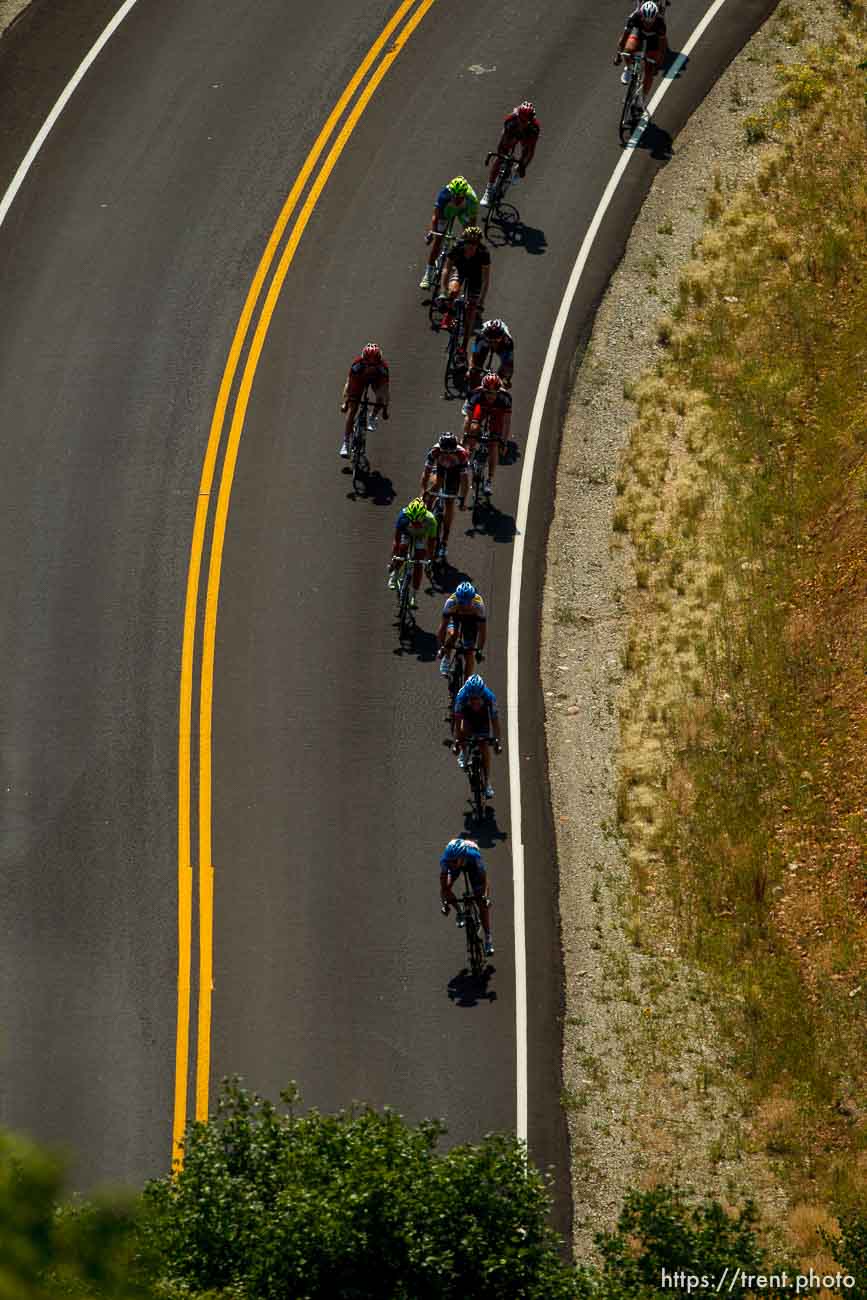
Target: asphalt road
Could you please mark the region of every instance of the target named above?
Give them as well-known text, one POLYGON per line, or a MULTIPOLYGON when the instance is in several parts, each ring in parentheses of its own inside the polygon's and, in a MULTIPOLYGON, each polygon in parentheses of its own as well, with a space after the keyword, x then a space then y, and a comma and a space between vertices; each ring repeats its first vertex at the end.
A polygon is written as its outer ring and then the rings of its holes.
MULTIPOLYGON (((271 319, 243 428, 227 526, 217 622, 213 717, 214 922, 210 1089, 231 1072, 273 1097, 292 1078, 308 1103, 329 1111, 357 1099, 447 1121, 452 1142, 515 1126, 515 993, 507 766, 497 764, 496 823, 481 836, 493 881, 497 951, 485 998, 448 987, 463 965, 460 934, 437 911, 437 861, 443 842, 464 829, 464 781, 443 744, 443 685, 432 662, 438 601, 424 597, 414 652, 399 654, 384 573, 395 512, 415 492, 426 446, 460 416, 441 396, 443 341, 430 333, 416 286, 425 256, 422 236, 437 188, 461 171, 480 186, 501 116, 524 96, 535 100, 544 131, 527 183, 515 191, 523 241, 495 251, 488 311, 509 321, 518 343, 513 427, 523 440, 547 340, 575 253, 617 159, 620 89, 611 61, 624 5, 507 2, 494 14, 437 0, 372 97, 315 208, 271 319), (356 500, 338 457, 340 389, 348 361, 370 337, 380 342, 392 367, 393 419, 370 438, 377 490, 356 500)), ((387 5, 323 0, 314 13, 294 0, 147 2, 134 8, 69 104, 0 231, 0 396, 4 464, 0 492, 0 767, 3 946, 0 950, 0 1121, 73 1149, 75 1182, 138 1181, 165 1170, 170 1156, 178 979, 178 691, 187 568, 205 443, 232 333, 274 219, 324 120, 391 11, 387 5)), ((568 1224, 566 1133, 559 1107, 561 973, 536 633, 560 414, 572 362, 641 200, 691 109, 774 3, 726 4, 663 105, 611 208, 574 308, 546 416, 527 541, 521 646, 521 751, 527 872, 530 1152, 557 1177, 560 1226, 568 1224)), ((0 191, 113 6, 37 1, 0 44, 0 191)), ((455 577, 471 575, 492 609, 487 680, 505 701, 506 617, 519 466, 499 471, 496 518, 487 532, 452 534, 455 577)), ((673 48, 690 33, 704 6, 679 0, 669 13, 673 48)), ((196 974, 188 1110, 194 1110, 196 974)))

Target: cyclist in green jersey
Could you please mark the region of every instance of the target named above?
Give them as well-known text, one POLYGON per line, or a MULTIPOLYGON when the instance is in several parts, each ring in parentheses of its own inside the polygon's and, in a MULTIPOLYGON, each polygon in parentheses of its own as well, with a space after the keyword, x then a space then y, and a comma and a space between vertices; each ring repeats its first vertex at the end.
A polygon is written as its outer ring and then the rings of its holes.
POLYGON ((442 245, 442 238, 447 229, 455 220, 459 220, 464 228, 475 224, 479 206, 477 196, 464 176, 458 176, 448 183, 437 195, 429 229, 426 233, 426 241, 430 246, 427 264, 419 287, 425 291, 433 286, 435 264, 442 245))
POLYGON ((417 608, 416 593, 420 587, 423 564, 433 561, 437 532, 437 519, 420 498, 415 498, 402 509, 396 520, 392 556, 388 570, 388 588, 397 588, 399 566, 406 560, 410 546, 412 546, 413 578, 412 576, 413 592, 410 598, 411 609, 417 608))

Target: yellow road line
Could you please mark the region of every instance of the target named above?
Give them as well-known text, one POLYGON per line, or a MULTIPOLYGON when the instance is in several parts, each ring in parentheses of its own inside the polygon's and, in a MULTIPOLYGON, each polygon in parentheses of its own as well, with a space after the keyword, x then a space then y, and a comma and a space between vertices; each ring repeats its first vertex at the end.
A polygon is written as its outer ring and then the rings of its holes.
MULTIPOLYGON (((281 239, 304 188, 337 123, 382 48, 416 0, 403 0, 357 69, 323 127, 291 189, 262 256, 239 318, 215 405, 203 467, 189 565, 184 623, 179 710, 179 751, 178 866, 179 918, 178 1000, 173 1138, 173 1158, 176 1164, 182 1159, 181 1141, 186 1123, 190 1008, 192 870, 190 857, 192 692, 197 607, 205 527, 220 442, 231 388, 258 298, 281 239)), ((205 648, 200 705, 200 725, 206 719, 200 738, 199 860, 200 864, 200 941, 196 1100, 196 1118, 207 1117, 212 969, 213 866, 211 860, 211 725, 214 641, 220 568, 228 503, 241 429, 239 423, 225 496, 225 512, 219 527, 219 555, 215 568, 212 544, 205 626, 205 648)), ((393 45, 364 92, 332 150, 314 187, 316 198, 307 200, 294 230, 292 252, 278 281, 281 286, 315 201, 369 99, 404 44, 434 1, 426 0, 393 45)), ((263 333, 252 370, 248 361, 245 373, 252 380, 264 338, 263 333)), ((220 491, 223 499, 228 462, 224 462, 220 491)), ((236 401, 234 427, 239 413, 236 401)), ((246 410, 249 387, 241 415, 246 410)), ((268 323, 274 308, 268 310, 268 323)))

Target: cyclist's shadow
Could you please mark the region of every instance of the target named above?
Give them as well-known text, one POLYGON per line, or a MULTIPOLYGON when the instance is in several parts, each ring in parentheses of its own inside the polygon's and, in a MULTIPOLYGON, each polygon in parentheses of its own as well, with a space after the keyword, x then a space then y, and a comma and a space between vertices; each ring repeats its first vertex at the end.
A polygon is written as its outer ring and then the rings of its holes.
POLYGON ((464 821, 465 829, 478 844, 482 848, 489 849, 495 847, 498 842, 503 842, 509 838, 508 832, 498 826, 495 809, 492 805, 487 805, 485 809, 485 816, 481 822, 477 821, 472 810, 468 809, 464 814, 464 821))
MULTIPOLYGON (((378 506, 387 506, 392 504, 396 496, 396 492, 391 479, 374 469, 365 476, 364 491, 359 492, 352 488, 347 494, 347 499, 354 500, 363 500, 378 506)), ((352 467, 345 467, 343 471, 345 475, 352 473, 352 467)))
POLYGON ((412 655, 421 662, 430 663, 435 662, 439 644, 435 634, 421 628, 416 624, 410 637, 408 637, 395 648, 393 653, 397 656, 412 655))
POLYGON ((447 992, 450 999, 455 1005, 463 1007, 474 1007, 482 1000, 490 1002, 497 1000, 497 992, 488 988, 489 981, 497 969, 488 963, 481 976, 476 978, 466 966, 448 981, 447 992))
POLYGON ((492 504, 484 512, 477 525, 473 525, 465 531, 471 537, 479 533, 491 537, 496 543, 512 543, 517 531, 514 516, 500 511, 492 504))

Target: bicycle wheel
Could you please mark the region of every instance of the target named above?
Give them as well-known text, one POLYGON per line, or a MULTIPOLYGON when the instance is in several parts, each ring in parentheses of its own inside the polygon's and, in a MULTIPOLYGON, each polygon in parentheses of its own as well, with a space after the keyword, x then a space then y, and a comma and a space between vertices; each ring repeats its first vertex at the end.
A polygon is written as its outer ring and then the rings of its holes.
POLYGON ((370 467, 366 452, 366 431, 367 421, 366 404, 362 404, 356 417, 351 446, 351 456, 353 487, 358 490, 365 485, 366 477, 370 467))
POLYGON ((473 814, 477 823, 481 823, 484 815, 484 793, 485 785, 481 754, 477 746, 474 745, 467 765, 470 785, 473 814))
POLYGON ((481 921, 477 902, 474 896, 464 901, 465 929, 468 961, 471 973, 475 978, 480 978, 484 972, 485 962, 484 949, 481 934, 481 921))
POLYGON ((634 129, 636 116, 635 99, 639 83, 638 77, 639 71, 636 61, 633 65, 631 78, 626 88, 619 127, 619 137, 622 144, 626 144, 634 129))
POLYGON ((408 561, 403 564, 403 569, 399 583, 399 640, 404 641, 410 637, 415 627, 415 622, 410 603, 412 591, 412 564, 408 561))

